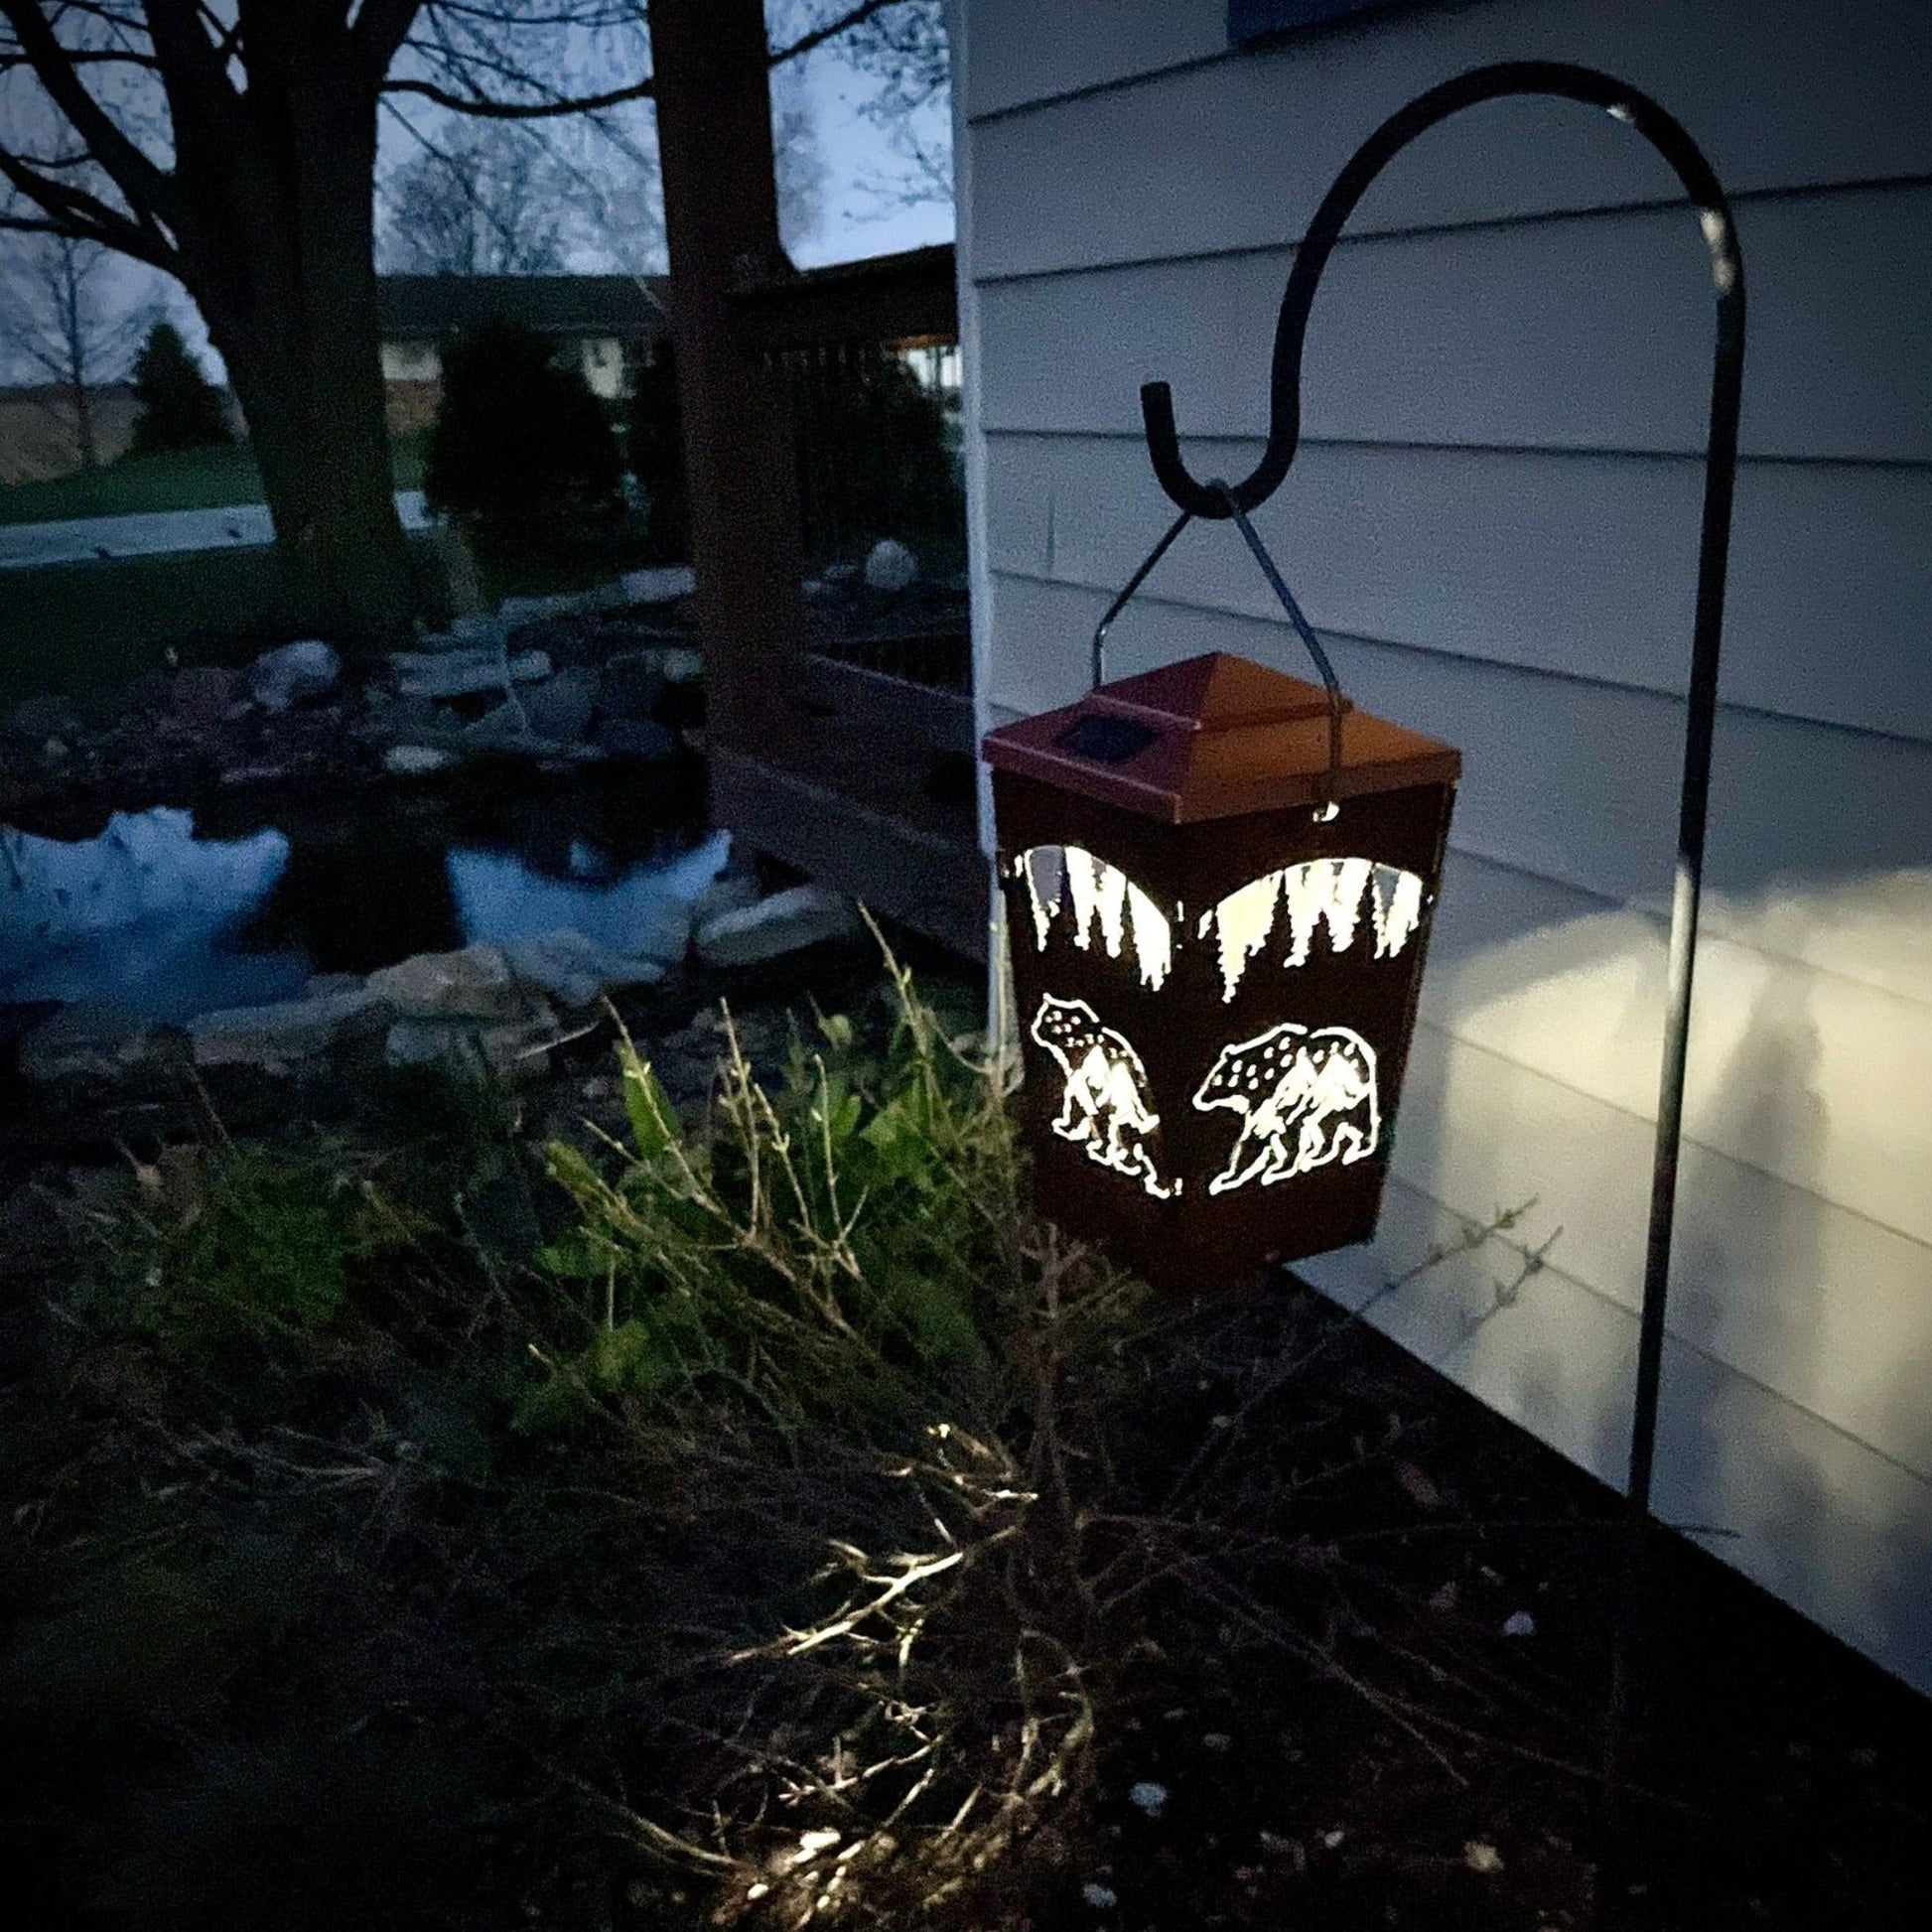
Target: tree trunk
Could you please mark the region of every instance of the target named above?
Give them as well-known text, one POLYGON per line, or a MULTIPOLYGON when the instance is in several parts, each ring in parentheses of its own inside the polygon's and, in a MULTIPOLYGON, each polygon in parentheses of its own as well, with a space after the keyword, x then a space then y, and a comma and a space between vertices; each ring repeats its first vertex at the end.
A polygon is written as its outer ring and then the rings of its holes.
POLYGON ((180 237, 185 280, 202 309, 246 420, 276 534, 282 621, 356 645, 390 640, 405 630, 417 598, 410 554, 395 508, 382 372, 372 228, 378 76, 365 72, 338 10, 280 4, 256 12, 248 92, 237 102, 238 125, 188 127, 176 116, 177 140, 201 147, 181 175, 206 188, 180 237), (225 132, 243 148, 227 164, 207 149, 225 132))
POLYGON ((653 0, 650 16, 676 358, 689 488, 697 605, 706 663, 708 730, 721 745, 770 755, 790 720, 786 703, 802 650, 801 547, 788 398, 769 360, 748 337, 733 297, 744 282, 771 280, 789 270, 778 231, 764 17, 761 0, 653 0))

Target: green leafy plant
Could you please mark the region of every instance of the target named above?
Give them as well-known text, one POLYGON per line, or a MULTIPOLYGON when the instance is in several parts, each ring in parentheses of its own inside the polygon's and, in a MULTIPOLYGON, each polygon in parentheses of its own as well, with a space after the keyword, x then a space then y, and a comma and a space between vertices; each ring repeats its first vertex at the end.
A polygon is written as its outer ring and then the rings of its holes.
POLYGON ((379 1208, 356 1174, 333 1163, 262 1146, 222 1142, 197 1164, 192 1178, 160 1214, 135 1224, 135 1240, 147 1256, 130 1318, 167 1368, 245 1404, 263 1397, 310 1362, 346 1305, 356 1268, 395 1248, 402 1235, 396 1219, 379 1208))
POLYGON ((882 1051, 869 1050, 849 1017, 819 1017, 815 1038, 798 1037, 771 1092, 762 1086, 731 1030, 714 1102, 701 1128, 687 1133, 649 1065, 625 1040, 621 1065, 631 1140, 620 1170, 609 1176, 571 1146, 552 1148, 551 1170, 576 1202, 579 1224, 546 1257, 555 1275, 582 1286, 581 1315, 593 1332, 570 1356, 550 1359, 548 1379, 524 1407, 527 1423, 556 1418, 590 1398, 675 1402, 726 1386, 784 1431, 815 1417, 858 1426, 861 1438, 905 1424, 943 1379, 985 1363, 990 1297, 1012 1276, 1019 1166, 998 1070, 955 1051, 895 962, 897 1013, 882 1051))

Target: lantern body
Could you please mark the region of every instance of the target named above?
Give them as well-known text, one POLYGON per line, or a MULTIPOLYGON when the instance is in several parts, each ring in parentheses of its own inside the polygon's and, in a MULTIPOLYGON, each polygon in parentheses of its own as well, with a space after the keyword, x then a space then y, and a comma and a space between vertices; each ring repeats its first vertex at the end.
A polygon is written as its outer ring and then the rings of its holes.
POLYGON ((1020 1105, 1041 1210, 1164 1286, 1202 1286, 1370 1237, 1377 1219, 1459 761, 1452 749, 1350 709, 1344 718, 1340 768, 1331 771, 1325 693, 1258 665, 1217 653, 1100 688, 1081 704, 1011 726, 988 738, 1025 1081, 1020 1105))

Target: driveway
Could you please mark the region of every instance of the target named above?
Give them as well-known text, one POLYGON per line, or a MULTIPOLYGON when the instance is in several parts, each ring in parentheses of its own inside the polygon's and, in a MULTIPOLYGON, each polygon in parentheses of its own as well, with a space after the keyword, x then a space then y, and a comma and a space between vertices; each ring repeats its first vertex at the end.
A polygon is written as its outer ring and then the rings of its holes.
MULTIPOLYGON (((257 503, 227 507, 149 512, 0 526, 0 570, 182 552, 266 545, 274 539, 267 506, 257 503)), ((406 530, 417 531, 431 527, 421 489, 396 492, 397 509, 406 530)))

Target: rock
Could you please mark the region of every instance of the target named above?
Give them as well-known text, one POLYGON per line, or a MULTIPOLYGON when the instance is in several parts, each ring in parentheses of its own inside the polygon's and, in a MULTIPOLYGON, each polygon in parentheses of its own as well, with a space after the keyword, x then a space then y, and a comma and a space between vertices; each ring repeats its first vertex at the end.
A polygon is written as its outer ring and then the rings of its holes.
POLYGON ((46 1083, 76 1076, 110 1078, 138 1062, 146 1053, 148 1023, 142 1016, 108 1001, 89 1000, 68 1005, 21 1040, 18 1056, 19 1069, 30 1080, 46 1083))
POLYGON ((388 748, 383 757, 383 768, 394 776, 423 776, 442 770, 455 762, 454 754, 435 747, 401 744, 388 748))
POLYGON ((210 732, 221 724, 242 694, 239 677, 229 668, 211 665, 195 667, 178 672, 172 681, 170 706, 173 716, 183 724, 199 732, 210 732))
POLYGON ((358 984, 350 988, 287 1002, 204 1013, 185 1024, 197 1065, 237 1064, 271 1068, 331 1050, 356 1023, 373 1024, 380 1004, 366 986, 358 984))
POLYGON ((524 1077, 540 1072, 558 1036, 555 1015, 545 1010, 513 1023, 483 1025, 458 1021, 413 1018, 400 1020, 389 1029, 383 1052, 388 1065, 395 1068, 439 1066, 456 1077, 479 1078, 486 1075, 524 1077))
POLYGON ((500 648, 507 635, 507 627, 495 614, 479 612, 462 614, 453 620, 448 629, 437 638, 425 640, 430 648, 481 647, 493 651, 500 648))
POLYGON ((499 1022, 519 1021, 525 1018, 525 999, 502 951, 495 945, 474 945, 462 950, 437 954, 420 954, 369 975, 367 989, 405 1019, 465 1020, 499 1022))
POLYGON ((1162 1784, 1152 1781, 1141 1781, 1132 1786, 1128 1795, 1129 1801, 1150 1818, 1159 1817, 1170 1795, 1168 1789, 1162 1784))
POLYGON ((464 722, 453 707, 422 697, 395 697, 381 691, 369 699, 366 719, 360 729, 370 736, 391 743, 415 742, 436 743, 460 730, 464 722))
POLYGON ((646 649, 621 653, 610 660, 598 682, 596 709, 607 718, 647 719, 653 717, 665 685, 660 650, 646 649))
POLYGON ((854 907, 844 896, 808 884, 785 891, 751 905, 720 913, 697 932, 695 943, 700 960, 712 967, 740 966, 775 958, 825 940, 845 936, 858 928, 854 907))
POLYGON ((757 880, 750 873, 726 873, 716 879, 702 891, 692 905, 692 918, 695 929, 702 931, 712 922, 727 913, 743 910, 758 903, 761 896, 757 880))
POLYGON ((695 591, 695 573, 689 565, 636 570, 625 574, 620 581, 624 597, 633 604, 651 604, 671 601, 693 595, 695 591))
POLYGON ((528 651, 506 658, 494 649, 465 649, 436 652, 397 652, 390 655, 400 697, 449 698, 503 688, 506 673, 512 682, 533 682, 550 676, 553 664, 545 651, 528 651))
POLYGON ((655 984, 664 979, 666 968, 656 960, 623 955, 573 929, 562 929, 536 937, 506 941, 501 948, 515 976, 527 986, 546 994, 567 1009, 590 1007, 608 990, 655 984))
POLYGON ((271 713, 283 713, 298 701, 323 695, 335 686, 343 670, 340 655, 323 640, 311 639, 294 642, 269 651, 255 659, 248 672, 248 689, 255 702, 271 713))
POLYGON ((675 734, 649 720, 608 716, 599 722, 593 734, 593 743, 614 757, 637 762, 662 762, 675 757, 680 749, 675 734))
POLYGON ((864 568, 864 580, 869 588, 882 594, 896 595, 906 590, 918 576, 918 560, 908 546, 889 538, 876 543, 868 554, 864 568))
POLYGON ((698 681, 702 677, 703 661, 700 652, 692 647, 672 646, 662 650, 659 663, 666 684, 681 685, 698 681))
POLYGON ((512 632, 523 624, 572 612, 580 608, 580 600, 572 594, 551 594, 547 595, 506 597, 500 602, 496 615, 496 622, 505 633, 512 632))
POLYGON ((520 695, 531 730, 539 736, 555 742, 574 743, 583 740, 602 695, 600 678, 595 671, 581 668, 561 670, 520 695))

